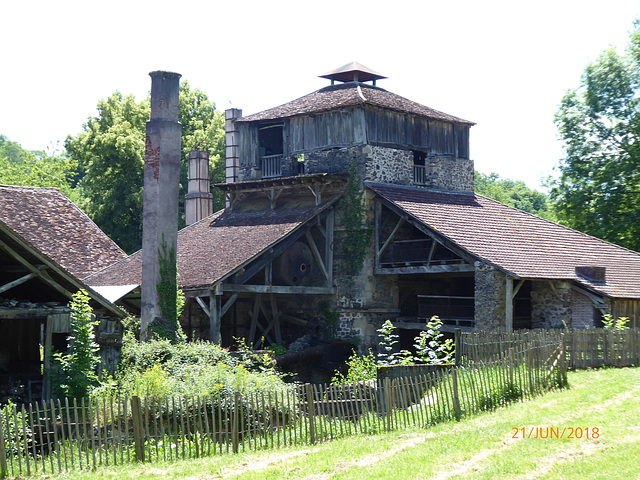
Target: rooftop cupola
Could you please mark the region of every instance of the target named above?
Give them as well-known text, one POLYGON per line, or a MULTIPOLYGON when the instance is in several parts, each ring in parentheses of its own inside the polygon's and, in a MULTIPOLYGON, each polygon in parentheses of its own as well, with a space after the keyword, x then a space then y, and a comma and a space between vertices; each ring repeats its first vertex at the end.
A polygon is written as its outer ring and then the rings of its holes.
POLYGON ((331 85, 334 85, 335 81, 344 82, 355 82, 359 83, 363 82, 372 81, 374 86, 376 85, 376 80, 388 78, 379 73, 357 62, 352 62, 319 76, 321 78, 326 78, 331 80, 331 85))

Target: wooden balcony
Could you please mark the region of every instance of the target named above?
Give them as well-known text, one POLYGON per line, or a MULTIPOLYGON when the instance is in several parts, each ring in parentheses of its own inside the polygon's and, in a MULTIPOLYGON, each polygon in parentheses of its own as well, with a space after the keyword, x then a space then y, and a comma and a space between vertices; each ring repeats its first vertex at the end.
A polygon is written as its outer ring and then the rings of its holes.
POLYGON ((270 155, 268 156, 264 156, 261 158, 261 162, 262 178, 270 178, 282 176, 282 165, 283 155, 270 155))

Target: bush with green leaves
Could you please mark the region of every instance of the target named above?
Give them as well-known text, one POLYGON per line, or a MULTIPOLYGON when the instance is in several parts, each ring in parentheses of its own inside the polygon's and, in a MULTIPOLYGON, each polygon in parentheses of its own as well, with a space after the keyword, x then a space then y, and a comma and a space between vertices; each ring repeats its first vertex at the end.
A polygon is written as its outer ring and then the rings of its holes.
POLYGON ((370 349, 368 354, 363 356, 359 355, 354 351, 348 360, 346 364, 348 368, 346 376, 337 369, 330 383, 335 385, 340 384, 354 384, 360 382, 376 379, 377 375, 377 365, 375 356, 370 349))
POLYGON ((383 324, 380 329, 377 330, 379 339, 379 350, 377 364, 380 366, 403 365, 410 365, 414 363, 411 353, 407 350, 395 351, 395 346, 398 342, 399 335, 395 333, 397 329, 390 320, 386 320, 383 324))
POLYGON ((626 324, 630 321, 628 317, 618 317, 614 318, 612 314, 605 314, 602 321, 605 329, 617 331, 623 331, 629 328, 626 324))
POLYGON ((149 342, 127 341, 123 347, 121 361, 116 379, 120 393, 132 395, 160 397, 167 394, 186 395, 202 395, 229 396, 236 392, 244 394, 260 391, 276 391, 289 388, 273 368, 273 360, 270 355, 241 350, 232 353, 211 342, 193 342, 181 344, 173 344, 168 340, 156 340, 149 342))
POLYGON ((100 363, 99 347, 95 340, 94 329, 98 323, 89 304, 89 298, 85 291, 81 290, 72 296, 70 307, 70 317, 71 335, 67 338, 68 344, 68 351, 54 354, 54 360, 58 368, 58 378, 54 385, 59 395, 71 398, 83 398, 89 395, 92 389, 100 384, 97 370, 100 363))
POLYGON ((434 316, 426 323, 426 330, 421 331, 419 335, 414 338, 417 359, 428 364, 437 364, 448 363, 452 361, 455 353, 455 346, 452 339, 443 340, 443 335, 441 332, 442 322, 438 316, 434 316))

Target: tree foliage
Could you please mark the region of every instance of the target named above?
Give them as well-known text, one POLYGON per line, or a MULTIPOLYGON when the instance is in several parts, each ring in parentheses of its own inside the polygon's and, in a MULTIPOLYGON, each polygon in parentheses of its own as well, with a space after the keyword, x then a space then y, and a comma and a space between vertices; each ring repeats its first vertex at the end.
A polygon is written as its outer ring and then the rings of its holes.
MULTIPOLYGON (((143 172, 146 122, 150 114, 150 98, 138 103, 132 95, 125 95, 117 91, 107 98, 99 101, 97 116, 89 118, 82 131, 75 137, 67 137, 65 147, 70 158, 78 163, 78 182, 76 188, 80 189, 85 200, 81 206, 97 225, 127 252, 132 252, 140 248, 142 237, 143 172)), ((201 90, 190 88, 188 81, 180 84, 179 119, 182 124, 182 157, 180 202, 182 206, 186 189, 188 152, 195 147, 210 153, 211 175, 213 182, 224 181, 224 124, 223 113, 215 111, 215 106, 201 90)), ((217 198, 220 207, 222 198, 217 198)))
POLYGON ((613 47, 603 52, 596 60, 585 68, 579 87, 566 93, 556 114, 555 121, 564 144, 565 155, 558 165, 559 177, 552 181, 551 195, 559 219, 570 227, 635 250, 640 250, 640 20, 636 20, 625 55, 618 54, 613 47))
POLYGON ((494 173, 486 175, 479 172, 475 171, 474 180, 474 188, 476 193, 483 195, 501 202, 505 204, 550 220, 554 219, 553 213, 549 207, 548 197, 544 193, 528 188, 524 182, 507 179, 502 179, 498 174, 494 173))
POLYGON ((73 189, 73 177, 77 166, 71 158, 43 151, 28 151, 24 149, 16 142, 10 141, 5 135, 0 135, 0 184, 36 187, 53 187, 57 188, 74 201, 80 200, 73 189))

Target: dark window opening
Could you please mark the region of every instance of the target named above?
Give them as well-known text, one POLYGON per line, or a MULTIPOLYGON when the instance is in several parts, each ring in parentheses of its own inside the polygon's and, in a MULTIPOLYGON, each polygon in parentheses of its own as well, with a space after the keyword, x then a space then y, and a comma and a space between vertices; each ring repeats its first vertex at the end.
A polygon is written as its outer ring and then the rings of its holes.
POLYGON ((426 159, 427 155, 426 152, 414 150, 413 153, 413 157, 414 165, 417 166, 423 166, 423 168, 426 164, 426 159))
POLYGON ((260 128, 258 135, 260 154, 261 157, 275 155, 283 155, 283 125, 273 125, 260 128))

